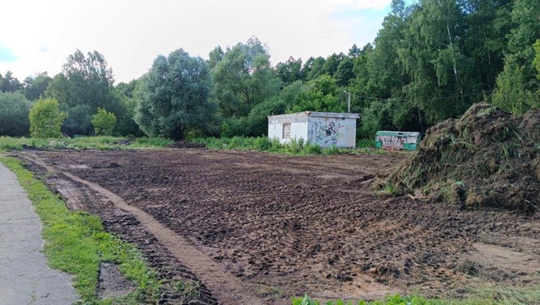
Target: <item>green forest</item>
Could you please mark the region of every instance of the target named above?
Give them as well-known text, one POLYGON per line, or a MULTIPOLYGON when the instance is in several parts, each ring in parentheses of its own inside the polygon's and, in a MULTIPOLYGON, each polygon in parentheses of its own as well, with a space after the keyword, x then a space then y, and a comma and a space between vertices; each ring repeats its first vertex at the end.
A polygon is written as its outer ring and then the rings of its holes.
POLYGON ((540 106, 540 0, 420 0, 415 4, 407 6, 403 0, 393 0, 391 10, 373 42, 363 46, 352 45, 347 53, 335 53, 327 57, 294 58, 272 65, 269 48, 256 37, 229 47, 218 46, 209 51, 208 60, 192 56, 181 48, 166 55, 158 55, 146 74, 127 83, 115 83, 114 74, 104 55, 97 51, 85 52, 76 49, 67 59, 58 75, 49 75, 46 71, 19 81, 10 70, 0 74, 0 135, 16 137, 47 137, 62 134, 69 136, 103 135, 164 137, 176 140, 203 137, 261 136, 267 134, 267 115, 306 111, 347 112, 347 97, 351 98, 351 112, 362 114, 357 127, 357 138, 371 138, 377 130, 424 131, 431 126, 446 119, 461 116, 473 103, 487 102, 517 115, 540 106))

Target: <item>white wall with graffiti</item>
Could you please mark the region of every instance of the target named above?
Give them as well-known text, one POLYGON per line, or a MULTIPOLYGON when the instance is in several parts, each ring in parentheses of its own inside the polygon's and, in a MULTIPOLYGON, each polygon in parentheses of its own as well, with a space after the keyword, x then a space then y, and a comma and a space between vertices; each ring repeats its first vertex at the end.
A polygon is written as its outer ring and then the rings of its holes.
POLYGON ((356 119, 359 118, 359 114, 342 113, 303 112, 292 114, 269 116, 269 123, 268 136, 272 139, 277 139, 283 144, 287 144, 293 139, 299 140, 301 138, 305 141, 313 144, 317 144, 322 147, 334 147, 350 148, 356 146, 356 119))

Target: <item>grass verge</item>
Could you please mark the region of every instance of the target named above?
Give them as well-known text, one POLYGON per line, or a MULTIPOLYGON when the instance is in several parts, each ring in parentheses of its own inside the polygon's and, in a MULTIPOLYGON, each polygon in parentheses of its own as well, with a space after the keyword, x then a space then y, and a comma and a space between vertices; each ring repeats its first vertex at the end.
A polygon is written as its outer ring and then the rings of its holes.
MULTIPOLYGON (((193 142, 203 144, 210 149, 220 149, 241 150, 262 151, 282 154, 295 155, 314 155, 321 154, 325 155, 342 154, 386 154, 386 151, 375 149, 375 143, 368 139, 359 140, 355 149, 343 149, 334 147, 322 148, 320 146, 308 143, 301 139, 297 140, 293 139, 289 144, 280 144, 279 141, 270 139, 267 137, 233 137, 231 138, 199 138, 193 139, 193 142)), ((0 136, 0 151, 21 150, 25 147, 29 147, 41 149, 76 149, 80 150, 89 149, 107 150, 122 149, 142 149, 163 148, 175 142, 173 140, 162 138, 147 138, 147 137, 128 139, 118 137, 102 136, 49 139, 16 138, 0 136)))
POLYGON ((62 199, 55 195, 40 181, 33 177, 31 173, 22 167, 21 163, 17 159, 6 157, 0 157, 0 161, 16 174, 20 183, 27 193, 43 223, 42 235, 45 241, 44 252, 51 268, 58 269, 73 275, 74 281, 74 286, 81 298, 79 304, 157 304, 163 291, 162 281, 156 272, 147 267, 141 254, 133 245, 123 242, 118 238, 104 231, 102 224, 98 217, 82 211, 70 211, 62 199), (137 285, 136 290, 128 295, 120 298, 102 300, 98 299, 96 289, 98 282, 98 272, 101 262, 108 262, 118 264, 121 271, 126 277, 137 285))
POLYGON ((321 154, 325 155, 340 154, 384 154, 388 152, 382 150, 377 150, 373 141, 365 140, 359 141, 360 146, 353 149, 344 149, 335 147, 323 148, 317 145, 306 142, 302 139, 292 139, 289 144, 280 144, 278 140, 265 137, 240 137, 236 136, 231 138, 197 138, 192 141, 206 145, 207 148, 212 149, 248 150, 257 151, 263 151, 275 153, 294 155, 312 155, 321 154))
POLYGON ((116 149, 141 149, 162 148, 175 142, 172 140, 158 137, 152 138, 145 137, 128 139, 119 137, 105 136, 82 137, 70 138, 41 139, 27 138, 17 138, 0 136, 0 151, 22 150, 24 146, 42 149, 95 149, 103 150, 116 149))

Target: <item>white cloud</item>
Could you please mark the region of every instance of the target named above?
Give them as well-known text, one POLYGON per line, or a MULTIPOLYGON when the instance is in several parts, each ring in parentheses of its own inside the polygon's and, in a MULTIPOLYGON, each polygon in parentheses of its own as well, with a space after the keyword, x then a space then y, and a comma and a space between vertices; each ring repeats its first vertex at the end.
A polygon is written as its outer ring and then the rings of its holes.
POLYGON ((237 0, 222 1, 216 0, 153 0, 96 0, 92 1, 70 0, 18 0, 3 4, 1 15, 2 23, 10 26, 10 30, 1 32, 0 42, 10 47, 19 59, 16 63, 0 63, 0 73, 10 69, 21 79, 36 72, 47 71, 52 75, 59 72, 68 55, 79 49, 84 52, 96 50, 103 54, 113 69, 118 81, 127 81, 140 76, 148 70, 157 55, 166 54, 181 47, 191 54, 206 58, 208 53, 218 45, 224 47, 243 42, 254 35, 269 46, 274 63, 285 60, 290 56, 306 59, 310 56, 327 56, 335 52, 346 52, 354 42, 360 46, 372 41, 384 15, 383 9, 389 6, 390 0, 337 0, 295 1, 289 0, 259 1, 237 0), (366 11, 373 16, 361 15, 366 11))

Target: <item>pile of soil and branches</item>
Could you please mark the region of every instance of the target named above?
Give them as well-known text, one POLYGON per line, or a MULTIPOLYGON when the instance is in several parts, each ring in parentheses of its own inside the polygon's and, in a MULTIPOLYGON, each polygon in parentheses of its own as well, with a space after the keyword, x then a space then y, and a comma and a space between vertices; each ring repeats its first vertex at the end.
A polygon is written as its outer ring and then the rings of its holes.
POLYGON ((449 119, 430 128, 415 154, 388 173, 381 175, 376 187, 389 189, 396 192, 414 194, 419 197, 460 204, 464 208, 489 208, 513 210, 529 213, 540 210, 540 110, 532 110, 521 116, 514 116, 491 105, 483 103, 474 105, 459 119, 449 119))
POLYGON ((183 140, 181 140, 167 146, 169 148, 205 148, 207 147, 203 144, 185 141, 183 140))

